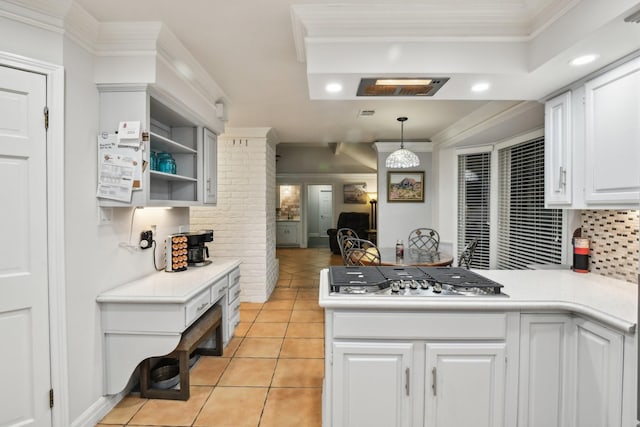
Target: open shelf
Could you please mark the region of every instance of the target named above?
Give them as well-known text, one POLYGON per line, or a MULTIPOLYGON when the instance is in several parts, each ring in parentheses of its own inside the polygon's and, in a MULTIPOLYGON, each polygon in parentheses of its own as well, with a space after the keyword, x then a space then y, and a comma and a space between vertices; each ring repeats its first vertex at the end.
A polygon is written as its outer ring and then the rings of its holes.
POLYGON ((154 132, 150 132, 150 137, 151 146, 152 150, 157 151, 163 151, 167 152, 172 153, 197 154, 197 151, 184 145, 158 134, 154 132))
POLYGON ((166 173, 154 170, 151 170, 150 173, 152 178, 155 179, 167 181, 172 181, 193 182, 197 182, 197 179, 180 175, 166 173))

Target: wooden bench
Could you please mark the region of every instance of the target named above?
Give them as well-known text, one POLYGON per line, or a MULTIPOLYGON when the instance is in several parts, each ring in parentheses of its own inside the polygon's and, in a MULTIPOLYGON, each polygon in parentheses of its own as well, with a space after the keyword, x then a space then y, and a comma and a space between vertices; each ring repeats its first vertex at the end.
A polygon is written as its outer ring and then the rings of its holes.
POLYGON ((140 370, 140 397, 179 400, 188 400, 190 394, 189 389, 190 385, 189 376, 189 362, 190 356, 194 351, 198 354, 218 356, 222 356, 222 310, 220 306, 214 305, 183 333, 182 337, 175 350, 165 357, 178 359, 180 389, 160 389, 151 387, 151 359, 147 358, 142 362, 140 370), (215 349, 197 349, 201 343, 210 338, 215 330, 215 349))

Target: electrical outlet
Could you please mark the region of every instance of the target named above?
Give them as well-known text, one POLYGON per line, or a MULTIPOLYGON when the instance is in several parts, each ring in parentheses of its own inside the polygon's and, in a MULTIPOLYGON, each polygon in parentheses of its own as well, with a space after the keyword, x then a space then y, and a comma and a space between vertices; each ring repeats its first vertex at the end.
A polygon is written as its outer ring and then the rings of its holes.
POLYGON ((153 234, 152 230, 145 230, 140 233, 140 240, 139 245, 141 249, 147 249, 152 247, 153 235, 153 234))

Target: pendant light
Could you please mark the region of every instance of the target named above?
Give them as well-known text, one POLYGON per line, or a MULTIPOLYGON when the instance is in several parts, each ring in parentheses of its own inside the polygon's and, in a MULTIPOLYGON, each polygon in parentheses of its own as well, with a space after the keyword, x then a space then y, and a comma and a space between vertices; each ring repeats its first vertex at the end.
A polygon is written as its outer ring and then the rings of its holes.
POLYGON ((404 123, 407 119, 407 117, 398 117, 397 119, 401 124, 401 142, 400 149, 393 152, 387 157, 386 162, 386 168, 410 168, 419 166, 420 162, 418 156, 414 153, 404 148, 403 133, 403 129, 404 123))

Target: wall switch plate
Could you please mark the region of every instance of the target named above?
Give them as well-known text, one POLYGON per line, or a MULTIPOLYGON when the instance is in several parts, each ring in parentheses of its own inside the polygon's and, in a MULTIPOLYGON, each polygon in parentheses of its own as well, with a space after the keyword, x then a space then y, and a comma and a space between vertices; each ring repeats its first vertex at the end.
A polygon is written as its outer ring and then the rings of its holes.
POLYGON ((98 207, 98 217, 99 225, 108 225, 112 224, 113 220, 113 208, 109 207, 98 207))
POLYGON ((148 249, 152 247, 153 237, 153 232, 150 230, 145 230, 140 233, 140 240, 139 245, 141 249, 148 249))

